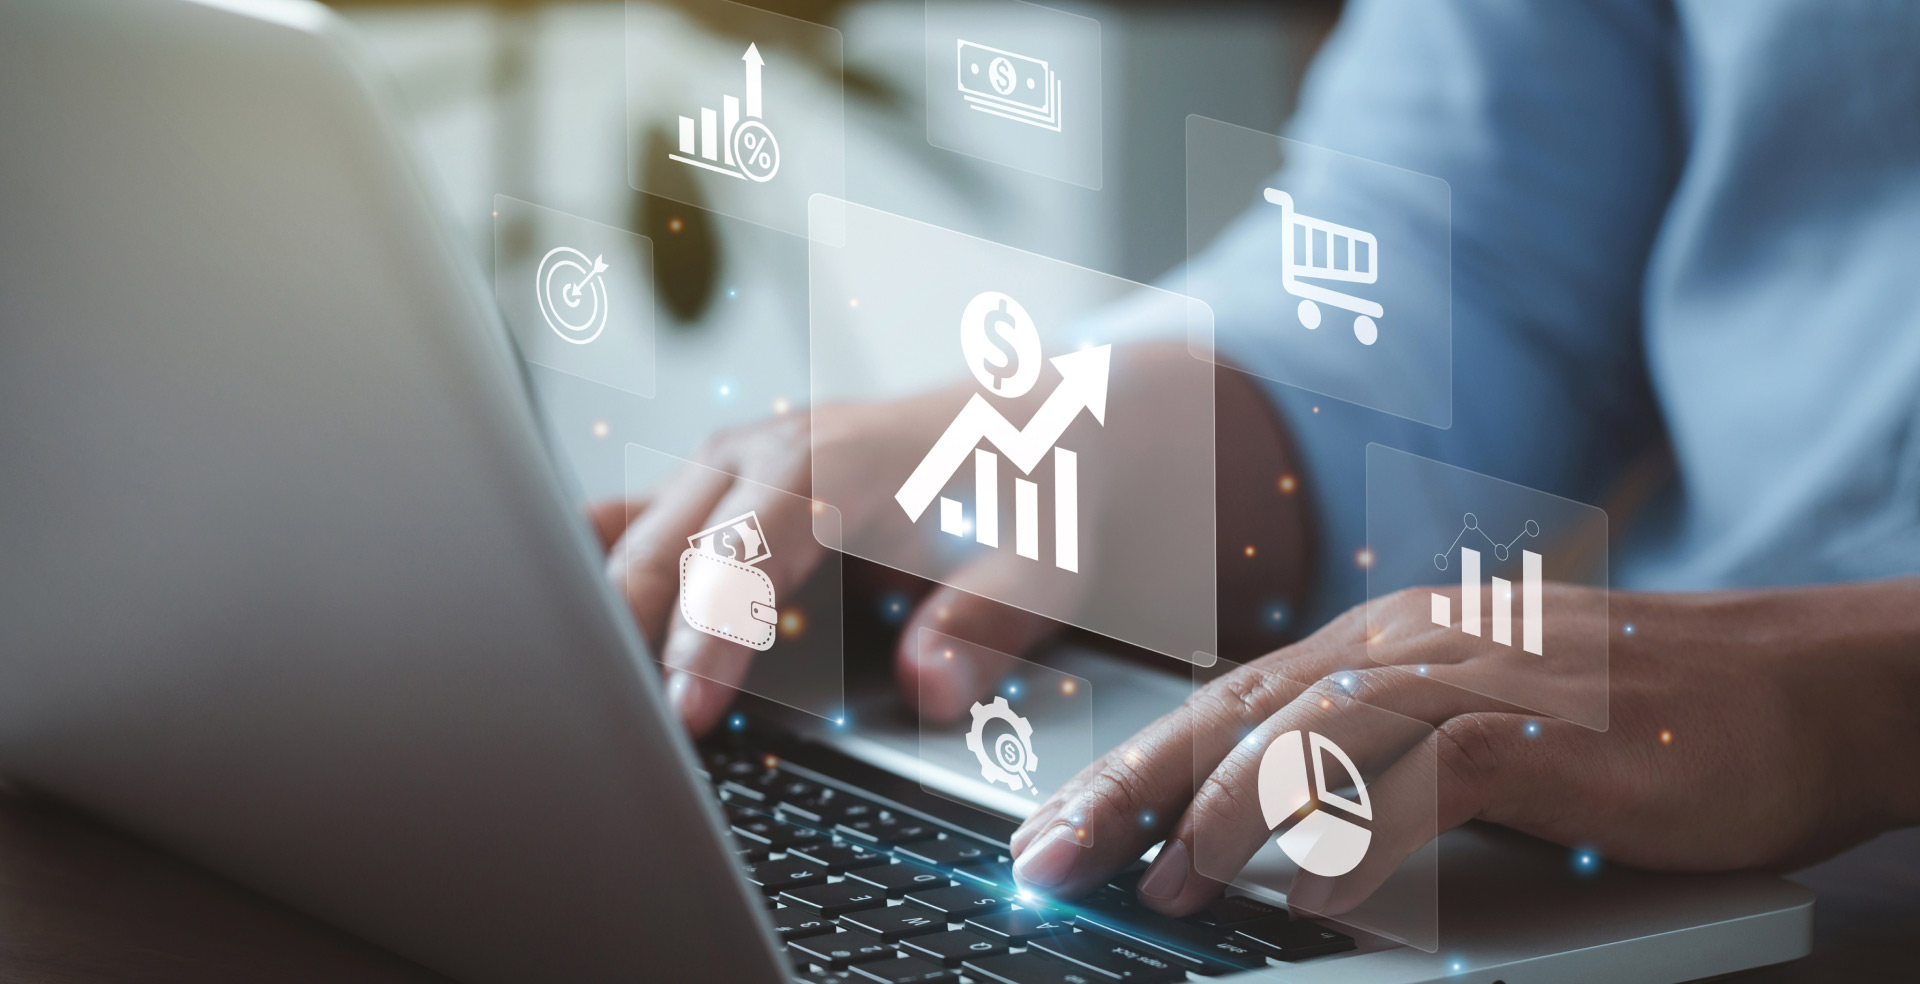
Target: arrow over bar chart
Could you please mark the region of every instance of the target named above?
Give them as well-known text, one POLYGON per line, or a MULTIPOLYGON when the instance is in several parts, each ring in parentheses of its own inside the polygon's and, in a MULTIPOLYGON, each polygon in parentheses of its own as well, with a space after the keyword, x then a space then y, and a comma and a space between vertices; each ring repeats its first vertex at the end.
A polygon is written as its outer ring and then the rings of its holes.
MULTIPOLYGON (((1023 429, 1015 427, 979 394, 974 394, 894 496, 911 521, 917 522, 937 496, 941 502, 940 526, 943 532, 961 536, 966 528, 961 503, 938 494, 971 456, 975 465, 975 539, 984 546, 999 546, 998 455, 976 446, 984 442, 993 446, 1026 475, 1051 451, 1054 459, 1055 537, 1055 566, 1068 571, 1078 571, 1078 520, 1077 455, 1071 450, 1054 447, 1083 409, 1104 425, 1111 348, 1110 344, 1050 359, 1063 378, 1023 429)), ((1014 549, 1019 556, 1038 560, 1038 485, 1026 479, 1014 479, 1014 549)))
POLYGON ((778 170, 779 150, 771 132, 763 122, 763 70, 765 63, 756 45, 751 43, 741 57, 744 67, 744 98, 723 94, 720 109, 702 108, 697 122, 692 116, 679 116, 678 152, 669 154, 669 159, 725 175, 756 181, 770 180, 778 170))
MULTIPOLYGON (((1539 524, 1532 520, 1527 521, 1521 532, 1505 543, 1497 542, 1482 530, 1474 513, 1463 515, 1463 527, 1447 550, 1434 556, 1435 568, 1444 571, 1449 568, 1449 559, 1455 547, 1459 547, 1460 595, 1461 599, 1460 628, 1465 634, 1480 636, 1482 628, 1481 550, 1459 545, 1469 532, 1480 534, 1497 561, 1506 561, 1513 546, 1522 538, 1539 536, 1539 524)), ((1542 555, 1532 551, 1522 550, 1522 650, 1535 655, 1543 655, 1542 555)), ((1491 577, 1490 638, 1494 643, 1512 646, 1512 584, 1508 578, 1491 577)), ((1431 596, 1431 617, 1434 624, 1448 626, 1453 624, 1450 597, 1435 591, 1431 596)))

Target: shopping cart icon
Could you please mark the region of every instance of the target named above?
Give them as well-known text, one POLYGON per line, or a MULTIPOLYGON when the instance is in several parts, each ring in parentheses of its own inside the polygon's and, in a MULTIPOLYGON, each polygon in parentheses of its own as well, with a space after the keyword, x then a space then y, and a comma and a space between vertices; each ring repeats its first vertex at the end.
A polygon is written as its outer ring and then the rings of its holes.
POLYGON ((1282 248, 1282 285, 1290 294, 1302 298, 1296 312, 1301 323, 1308 329, 1317 329, 1321 322, 1320 303, 1355 313, 1354 334, 1363 345, 1373 345, 1379 336, 1376 320, 1384 315, 1380 304, 1314 284, 1302 283, 1300 278, 1347 283, 1372 284, 1378 280, 1378 243, 1372 233, 1299 214, 1290 195, 1273 187, 1264 190, 1264 199, 1281 207, 1285 229, 1282 248))

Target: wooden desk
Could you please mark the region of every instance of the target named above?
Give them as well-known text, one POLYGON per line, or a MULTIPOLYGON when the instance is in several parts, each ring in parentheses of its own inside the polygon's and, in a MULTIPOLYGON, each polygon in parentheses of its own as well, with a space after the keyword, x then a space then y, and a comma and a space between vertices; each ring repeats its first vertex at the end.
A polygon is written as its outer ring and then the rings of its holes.
MULTIPOLYGON (((376 984, 446 984, 446 979, 71 812, 0 788, 0 983, 71 984, 256 981, 376 984)), ((1794 877, 1818 891, 1815 953, 1805 960, 1739 978, 1754 984, 1798 984, 1821 981, 1873 982, 1920 980, 1920 829, 1895 833, 1794 877)))

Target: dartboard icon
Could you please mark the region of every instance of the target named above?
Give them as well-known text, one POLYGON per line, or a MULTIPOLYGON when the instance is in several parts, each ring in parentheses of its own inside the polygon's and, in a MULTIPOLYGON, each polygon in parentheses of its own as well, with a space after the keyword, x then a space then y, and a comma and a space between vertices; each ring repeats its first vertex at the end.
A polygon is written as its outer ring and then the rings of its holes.
POLYGON ((603 275, 608 268, 603 255, 589 259, 582 251, 562 246, 550 250, 543 258, 536 272, 536 298, 543 317, 550 328, 563 339, 574 344, 586 344, 597 338, 604 329, 608 316, 608 298, 603 275))
POLYGON ((1268 830, 1278 832, 1276 843, 1303 870, 1329 878, 1344 875, 1359 865, 1370 843, 1373 815, 1367 788, 1351 758, 1332 741, 1315 732, 1289 731, 1275 739, 1264 752, 1258 771, 1258 798, 1268 830), (1329 787, 1325 762, 1330 754, 1347 772, 1358 798, 1344 797, 1329 787))

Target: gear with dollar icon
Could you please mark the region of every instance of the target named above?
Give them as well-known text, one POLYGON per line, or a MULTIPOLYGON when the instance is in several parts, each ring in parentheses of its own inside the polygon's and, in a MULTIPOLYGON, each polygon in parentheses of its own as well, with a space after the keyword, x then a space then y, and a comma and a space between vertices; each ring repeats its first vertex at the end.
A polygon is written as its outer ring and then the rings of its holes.
POLYGON ((1032 776, 1039 766, 1032 742, 1033 729, 1030 722, 1013 711, 1003 696, 996 696, 991 703, 974 703, 971 708, 972 726, 966 738, 967 747, 980 763, 982 778, 989 782, 1004 784, 1016 792, 1024 788, 1037 795, 1032 776), (1012 730, 999 734, 990 755, 985 742, 985 730, 988 723, 996 720, 1003 722, 1012 730))

